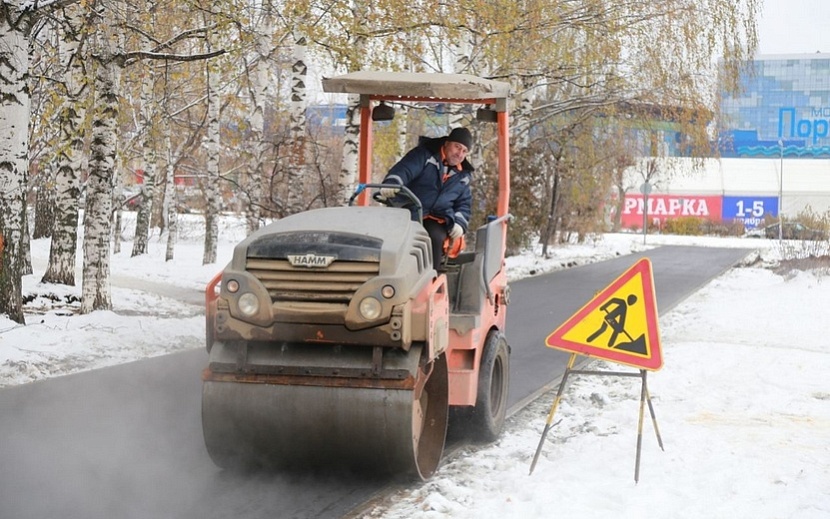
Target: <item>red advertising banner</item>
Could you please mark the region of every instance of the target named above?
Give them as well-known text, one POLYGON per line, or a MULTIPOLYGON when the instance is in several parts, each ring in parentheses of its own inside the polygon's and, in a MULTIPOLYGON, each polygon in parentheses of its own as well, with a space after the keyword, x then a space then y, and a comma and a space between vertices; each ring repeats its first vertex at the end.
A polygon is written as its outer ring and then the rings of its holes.
MULTIPOLYGON (((648 220, 652 223, 661 225, 668 219, 683 217, 693 217, 715 221, 720 221, 722 217, 722 196, 716 196, 652 194, 648 196, 647 205, 648 220)), ((622 226, 628 228, 643 228, 643 215, 646 208, 643 195, 631 193, 625 195, 621 220, 622 226)))

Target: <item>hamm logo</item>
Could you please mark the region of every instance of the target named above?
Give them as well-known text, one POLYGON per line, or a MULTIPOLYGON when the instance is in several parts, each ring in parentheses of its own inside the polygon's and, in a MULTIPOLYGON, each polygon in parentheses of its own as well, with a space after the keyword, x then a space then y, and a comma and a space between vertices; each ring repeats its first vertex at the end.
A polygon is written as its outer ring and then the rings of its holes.
POLYGON ((337 258, 334 256, 320 256, 310 253, 303 255, 287 255, 287 259, 292 266, 298 267, 321 268, 326 268, 337 258))

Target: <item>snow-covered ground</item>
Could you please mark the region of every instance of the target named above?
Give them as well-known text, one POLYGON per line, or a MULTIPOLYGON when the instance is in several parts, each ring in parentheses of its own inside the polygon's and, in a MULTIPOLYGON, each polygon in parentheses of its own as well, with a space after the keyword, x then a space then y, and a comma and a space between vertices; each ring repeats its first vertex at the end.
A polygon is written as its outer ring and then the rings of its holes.
MULTIPOLYGON (((429 482, 400 491, 364 513, 366 518, 523 518, 527 517, 830 518, 830 320, 830 279, 827 269, 776 271, 780 258, 800 252, 800 245, 779 246, 775 241, 761 240, 648 236, 610 233, 589 244, 557 247, 549 259, 532 252, 507 260, 512 279, 670 244, 758 248, 743 267, 730 270, 659 319, 665 367, 648 376, 649 389, 665 451, 660 449, 647 411, 644 425, 639 483, 634 478, 640 386, 637 378, 574 376, 569 381, 533 474, 527 474, 554 396, 548 393, 511 418, 504 434, 494 445, 470 445, 444 464, 429 482)), ((147 255, 130 259, 131 243, 127 240, 112 258, 113 311, 75 316, 80 288, 39 285, 49 253, 48 239, 32 242, 34 275, 24 278, 24 295, 34 296, 25 327, 0 317, 0 386, 9 386, 191 348, 204 347, 204 319, 198 292, 230 258, 232 247, 245 233, 240 223, 229 220, 222 227, 218 263, 202 267, 202 233, 199 220, 185 220, 173 262, 164 262, 164 244, 154 236, 147 255), (159 294, 177 292, 195 303, 183 303, 159 294)), ((590 369, 622 369, 604 361, 594 361, 590 369)))

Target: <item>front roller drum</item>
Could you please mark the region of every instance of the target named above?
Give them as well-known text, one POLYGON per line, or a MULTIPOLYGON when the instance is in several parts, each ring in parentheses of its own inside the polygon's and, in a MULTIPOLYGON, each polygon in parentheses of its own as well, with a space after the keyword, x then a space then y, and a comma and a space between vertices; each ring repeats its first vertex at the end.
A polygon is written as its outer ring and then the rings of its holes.
POLYGON ((291 385, 260 382, 231 382, 208 377, 203 383, 202 413, 203 431, 207 450, 216 465, 223 468, 261 467, 274 468, 344 468, 362 472, 410 475, 424 479, 432 475, 440 463, 447 429, 448 399, 448 380, 446 359, 443 355, 422 369, 417 369, 414 389, 343 387, 341 378, 336 385, 291 385))

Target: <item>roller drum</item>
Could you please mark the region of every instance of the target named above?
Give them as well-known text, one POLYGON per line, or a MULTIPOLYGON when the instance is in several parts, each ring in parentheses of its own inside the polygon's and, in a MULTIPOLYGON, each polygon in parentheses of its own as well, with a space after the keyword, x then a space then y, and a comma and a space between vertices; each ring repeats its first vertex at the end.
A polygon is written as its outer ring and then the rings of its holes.
POLYGON ((204 437, 208 452, 217 465, 224 468, 259 466, 282 468, 336 467, 373 473, 404 474, 422 478, 428 478, 438 466, 443 449, 447 426, 448 392, 446 361, 442 355, 424 371, 416 369, 415 389, 342 386, 342 380, 336 385, 299 385, 207 380, 203 382, 202 416, 204 437))

